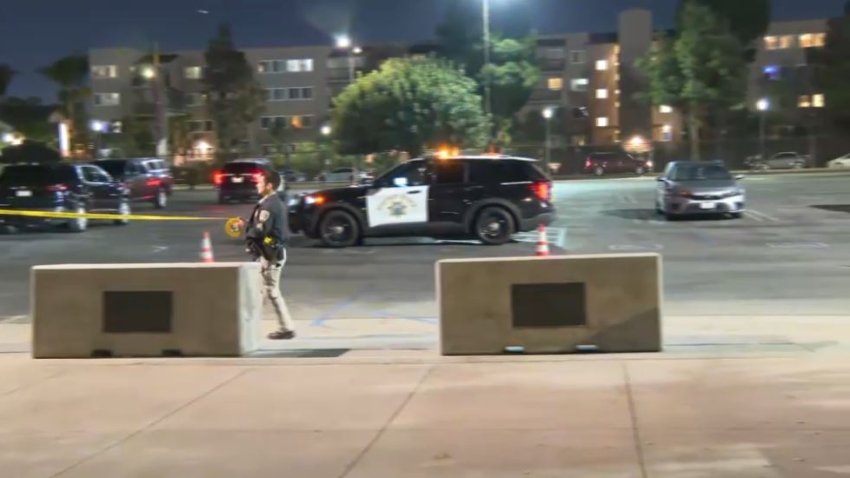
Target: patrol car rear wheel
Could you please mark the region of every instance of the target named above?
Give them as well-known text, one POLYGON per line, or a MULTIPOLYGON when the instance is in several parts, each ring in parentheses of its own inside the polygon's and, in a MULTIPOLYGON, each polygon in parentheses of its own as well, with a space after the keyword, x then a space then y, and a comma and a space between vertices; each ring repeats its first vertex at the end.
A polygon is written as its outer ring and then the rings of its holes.
POLYGON ((507 210, 499 207, 486 207, 477 215, 474 227, 474 232, 477 238, 483 243, 487 245, 498 245, 506 243, 510 241, 512 236, 515 232, 515 227, 513 218, 507 210))
POLYGON ((325 245, 329 247, 340 248, 353 246, 357 244, 360 238, 360 229, 356 220, 350 213, 340 210, 335 210, 327 212, 322 218, 319 225, 319 234, 320 238, 325 245))
MULTIPOLYGON (((77 217, 70 220, 67 225, 69 231, 77 233, 83 232, 87 229, 88 225, 88 219, 85 217, 77 217)), ((74 209, 74 213, 75 213, 81 216, 87 213, 87 209, 83 206, 79 206, 74 209)))

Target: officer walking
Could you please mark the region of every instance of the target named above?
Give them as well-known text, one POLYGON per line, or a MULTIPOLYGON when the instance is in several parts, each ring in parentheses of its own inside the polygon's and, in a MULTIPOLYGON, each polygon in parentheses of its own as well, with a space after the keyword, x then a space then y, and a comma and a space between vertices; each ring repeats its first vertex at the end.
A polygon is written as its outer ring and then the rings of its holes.
POLYGON ((294 323, 279 289, 280 277, 287 258, 286 248, 287 238, 287 215, 286 206, 277 193, 281 183, 281 176, 276 172, 267 169, 260 175, 256 184, 257 190, 261 198, 253 211, 245 229, 247 249, 255 261, 259 259, 263 281, 264 295, 272 305, 280 328, 267 336, 270 340, 287 340, 295 337, 294 323))

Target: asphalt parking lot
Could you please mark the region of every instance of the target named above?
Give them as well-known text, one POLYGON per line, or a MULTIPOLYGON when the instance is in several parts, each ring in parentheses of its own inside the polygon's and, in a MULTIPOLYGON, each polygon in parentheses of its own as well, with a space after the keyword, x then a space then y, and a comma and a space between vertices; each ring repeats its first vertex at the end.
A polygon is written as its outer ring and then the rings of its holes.
MULTIPOLYGON (((681 316, 770 315, 845 315, 850 308, 850 174, 763 175, 745 178, 749 210, 743 219, 698 219, 667 222, 653 211, 654 180, 650 177, 559 182, 553 191, 560 218, 548 231, 553 253, 659 252, 664 256, 665 314, 681 316)), ((430 335, 436 331, 433 276, 434 262, 441 258, 534 255, 534 234, 525 234, 506 246, 488 247, 469 242, 443 242, 426 239, 395 239, 369 240, 364 246, 341 250, 326 249, 299 237, 293 239, 282 287, 295 318, 313 328, 343 328, 356 334, 357 323, 378 322, 388 337, 397 329, 430 335)), ((216 261, 244 260, 242 242, 226 237, 222 222, 134 222, 127 226, 97 225, 82 234, 37 231, 0 236, 0 320, 27 322, 29 268, 36 264, 198 261, 202 232, 210 231, 216 261)), ((250 213, 251 204, 217 205, 211 191, 177 191, 165 213, 228 217, 250 213)), ((155 213, 151 206, 136 206, 134 213, 155 213)))

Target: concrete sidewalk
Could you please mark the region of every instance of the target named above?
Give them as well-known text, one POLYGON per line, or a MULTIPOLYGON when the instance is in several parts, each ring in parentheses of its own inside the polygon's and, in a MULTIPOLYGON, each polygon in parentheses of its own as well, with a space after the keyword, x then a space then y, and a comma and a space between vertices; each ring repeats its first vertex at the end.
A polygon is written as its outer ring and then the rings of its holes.
POLYGON ((355 356, 330 359, 35 361, 15 353, 0 359, 0 476, 21 478, 76 477, 362 477, 367 478, 442 477, 826 477, 850 475, 850 354, 809 354, 795 356, 712 359, 673 358, 659 354, 618 356, 441 358, 424 351, 411 356, 355 356))
MULTIPOLYGON (((350 324, 328 323, 314 331, 304 324, 304 339, 268 345, 266 356, 244 359, 139 359, 38 361, 28 358, 29 324, 0 323, 0 476, 17 478, 92 477, 423 477, 829 477, 850 476, 850 322, 846 317, 682 317, 665 320, 665 353, 652 354, 549 356, 438 357, 432 341, 400 350, 368 342, 372 324, 358 324, 359 336, 344 335, 350 324), (325 346, 336 341, 349 347, 335 352, 325 346), (310 349, 316 354, 290 354, 310 349)), ((423 334, 416 324, 405 324, 410 334, 423 334)))

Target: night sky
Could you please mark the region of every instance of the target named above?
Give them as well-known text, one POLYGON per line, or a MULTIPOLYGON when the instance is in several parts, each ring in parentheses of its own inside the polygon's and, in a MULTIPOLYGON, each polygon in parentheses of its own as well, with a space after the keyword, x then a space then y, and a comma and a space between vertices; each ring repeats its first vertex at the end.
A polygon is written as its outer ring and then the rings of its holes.
MULTIPOLYGON (((52 101, 54 87, 33 71, 65 54, 84 52, 91 47, 129 46, 145 48, 155 39, 166 49, 202 49, 219 22, 226 20, 232 24, 237 44, 242 47, 330 43, 333 34, 348 31, 358 43, 430 39, 446 4, 446 0, 72 0, 0 0, 0 63, 8 63, 20 73, 12 83, 9 94, 19 96, 41 96, 52 101)), ((656 25, 660 27, 670 26, 677 0, 491 0, 494 22, 507 21, 519 9, 527 9, 535 28, 541 33, 585 31, 615 31, 618 11, 633 7, 649 8, 654 12, 656 25)), ((824 18, 840 13, 843 3, 838 0, 774 0, 774 20, 824 18)))

